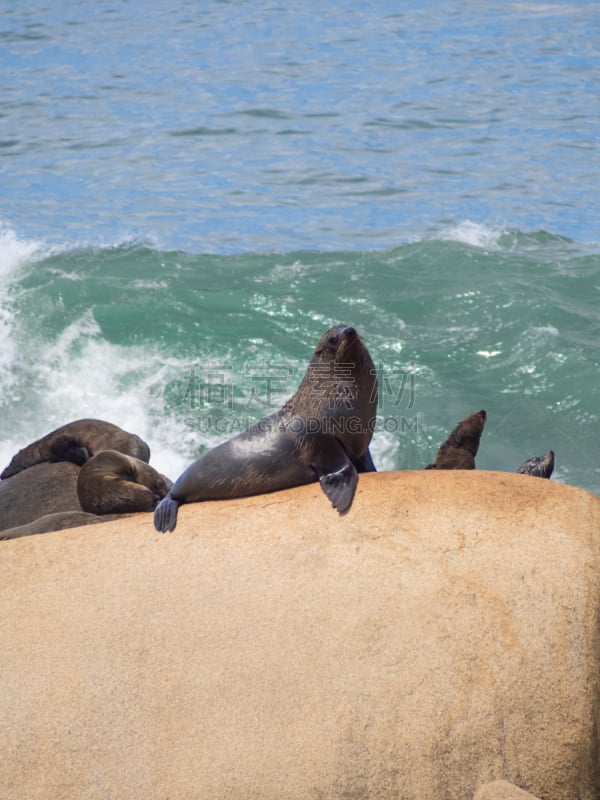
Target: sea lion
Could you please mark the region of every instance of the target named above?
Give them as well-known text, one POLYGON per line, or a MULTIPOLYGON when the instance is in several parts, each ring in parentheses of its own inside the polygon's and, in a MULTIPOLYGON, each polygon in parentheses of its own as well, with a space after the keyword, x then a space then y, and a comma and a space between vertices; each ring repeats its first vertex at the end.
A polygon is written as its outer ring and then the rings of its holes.
POLYGON ((46 533, 104 522, 119 518, 121 515, 113 515, 99 516, 81 511, 67 511, 45 515, 27 524, 0 531, 0 540, 10 540, 31 535, 46 533))
POLYGON ((104 450, 91 458, 80 468, 77 483, 77 493, 80 505, 84 511, 99 515, 116 513, 120 514, 141 511, 153 511, 156 505, 167 493, 172 485, 171 481, 145 462, 114 450, 104 450))
POLYGON ((517 473, 522 474, 526 474, 538 477, 549 479, 554 469, 554 461, 555 455, 553 451, 549 450, 544 456, 534 457, 527 460, 518 468, 517 473))
POLYGON ((30 467, 9 478, 0 481, 0 531, 29 523, 45 515, 57 512, 76 511, 82 510, 77 497, 76 486, 79 469, 75 464, 68 462, 49 463, 45 462, 30 467))
POLYGON ((434 463, 428 465, 424 469, 475 469, 475 460, 487 414, 484 410, 472 414, 463 420, 455 427, 446 440, 439 448, 434 463))
POLYGON ((150 458, 150 448, 139 436, 127 432, 112 423, 96 419, 81 419, 62 426, 40 438, 18 452, 0 475, 1 479, 9 478, 34 465, 45 462, 57 462, 64 461, 71 462, 80 466, 97 453, 103 450, 113 449, 147 462, 150 458))
POLYGON ((459 448, 449 448, 442 453, 438 452, 436 456, 435 462, 430 464, 425 467, 426 470, 433 469, 442 469, 446 470, 457 469, 475 469, 475 460, 472 454, 466 450, 459 448))
POLYGON ((320 339, 298 390, 281 409, 242 433, 211 450, 187 468, 155 510, 155 528, 162 532, 175 529, 179 504, 206 500, 239 497, 274 491, 319 481, 323 490, 339 513, 345 513, 351 506, 360 472, 375 471, 369 448, 377 410, 378 392, 376 372, 368 352, 355 328, 340 324, 327 331, 320 339))

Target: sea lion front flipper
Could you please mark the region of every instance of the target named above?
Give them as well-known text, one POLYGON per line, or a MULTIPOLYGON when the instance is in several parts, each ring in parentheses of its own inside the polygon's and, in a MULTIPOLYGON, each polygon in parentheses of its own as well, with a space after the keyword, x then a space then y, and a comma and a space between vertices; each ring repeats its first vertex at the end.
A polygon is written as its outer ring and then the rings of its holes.
POLYGON ((346 452, 338 440, 332 437, 325 437, 318 444, 312 466, 316 473, 323 491, 340 514, 347 512, 352 504, 358 480, 358 473, 356 468, 349 458, 346 452))
POLYGON ((359 458, 352 461, 358 473, 373 472, 377 471, 376 467, 371 456, 369 448, 368 447, 364 454, 359 458))
POLYGON ((353 500, 358 480, 358 474, 355 467, 350 463, 344 465, 341 469, 337 471, 319 475, 320 485, 334 507, 341 514, 346 513, 349 509, 353 500))
POLYGON ((160 532, 172 531, 176 528, 179 502, 173 498, 170 494, 167 494, 156 507, 154 514, 154 523, 156 530, 160 532))

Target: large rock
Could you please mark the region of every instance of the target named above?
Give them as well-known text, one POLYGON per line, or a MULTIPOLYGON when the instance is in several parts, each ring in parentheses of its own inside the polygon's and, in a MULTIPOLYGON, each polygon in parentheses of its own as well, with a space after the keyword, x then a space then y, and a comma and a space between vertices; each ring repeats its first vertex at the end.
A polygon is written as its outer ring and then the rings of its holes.
POLYGON ((506 781, 496 781, 482 786, 476 793, 473 800, 538 800, 535 796, 506 781))
POLYGON ((149 513, 120 521, 0 543, 1 692, 0 798, 54 799, 285 800, 388 799, 465 800, 486 782, 504 780, 547 800, 595 800, 599 797, 600 663, 600 500, 594 495, 538 478, 500 473, 426 471, 361 475, 353 509, 341 518, 330 507, 317 484, 261 497, 183 506, 175 533, 156 535, 149 513))

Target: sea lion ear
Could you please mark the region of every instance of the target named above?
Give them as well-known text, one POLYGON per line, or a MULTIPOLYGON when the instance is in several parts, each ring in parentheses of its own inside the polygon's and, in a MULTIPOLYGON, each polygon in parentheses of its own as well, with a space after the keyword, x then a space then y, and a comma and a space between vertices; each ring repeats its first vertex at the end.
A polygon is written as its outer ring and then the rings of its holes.
POLYGON ((331 502, 334 508, 336 508, 341 515, 348 511, 352 504, 358 480, 358 474, 355 467, 349 462, 342 466, 339 470, 318 475, 321 487, 331 502))

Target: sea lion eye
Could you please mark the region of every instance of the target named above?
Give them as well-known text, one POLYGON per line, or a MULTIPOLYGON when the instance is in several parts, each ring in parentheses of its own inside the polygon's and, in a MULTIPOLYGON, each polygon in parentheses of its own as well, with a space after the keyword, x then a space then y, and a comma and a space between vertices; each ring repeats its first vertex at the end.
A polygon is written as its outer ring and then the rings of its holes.
POLYGON ((329 338, 329 343, 331 346, 335 346, 338 344, 339 340, 339 336, 336 334, 332 334, 329 338))

